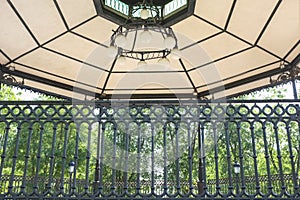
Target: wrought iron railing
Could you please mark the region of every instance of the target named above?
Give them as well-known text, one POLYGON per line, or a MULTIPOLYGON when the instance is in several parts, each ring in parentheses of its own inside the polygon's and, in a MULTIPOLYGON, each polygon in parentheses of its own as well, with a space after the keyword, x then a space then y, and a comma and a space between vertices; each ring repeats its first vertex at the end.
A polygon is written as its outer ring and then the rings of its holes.
MULTIPOLYGON (((26 190, 32 192, 35 190, 34 186, 36 181, 38 187, 36 188, 40 193, 47 192, 48 184, 47 185, 48 177, 40 177, 36 180, 32 177, 14 176, 13 181, 13 193, 17 194, 21 192, 22 188, 22 184, 25 178, 26 184, 26 190)), ((8 192, 8 188, 10 184, 11 177, 7 175, 3 175, 0 179, 0 193, 4 194, 8 192)), ((251 177, 245 177, 245 182, 249 193, 256 193, 255 176, 251 177)), ((283 175, 285 184, 289 193, 292 193, 293 187, 293 176, 289 174, 283 175)), ((262 193, 267 193, 268 189, 268 176, 260 176, 259 179, 262 193)), ((280 175, 272 175, 271 178, 274 189, 279 191, 281 190, 280 175)), ((59 193, 61 184, 60 179, 55 179, 54 177, 51 187, 51 193, 59 193)), ((155 193, 159 194, 163 193, 164 189, 164 180, 155 180, 155 193)), ((207 189, 210 193, 214 193, 216 191, 216 187, 215 187, 217 180, 213 179, 211 180, 207 180, 207 189)), ((151 193, 151 180, 144 180, 140 182, 144 187, 142 193, 151 193)), ((76 179, 76 191, 79 193, 84 193, 84 188, 85 180, 76 179)), ((72 184, 72 180, 70 183, 70 179, 67 178, 63 180, 64 192, 66 194, 70 191, 70 187, 72 184)), ((219 179, 220 186, 224 188, 230 188, 229 179, 224 179, 219 179)), ((168 180, 168 191, 176 191, 176 181, 168 180)), ((188 190, 189 186, 188 181, 184 180, 180 180, 180 185, 188 190)), ((124 182, 116 182, 115 187, 122 190, 124 182)), ((136 182, 128 182, 128 188, 136 188, 136 182)), ((103 183, 103 188, 110 188, 110 183, 103 183)), ((93 193, 95 190, 95 188, 90 188, 89 193, 93 193)), ((97 186, 96 182, 91 181, 91 185, 97 186)), ((192 188, 197 188, 198 186, 196 183, 192 188)), ((236 183, 241 184, 238 180, 236 183)))
MULTIPOLYGON (((32 177, 14 176, 13 181, 13 193, 17 194, 22 191, 22 184, 25 178, 26 184, 26 189, 30 194, 36 190, 40 192, 38 193, 43 193, 47 192, 48 184, 47 185, 48 177, 40 177, 36 180, 32 177), (34 187, 34 183, 37 183, 37 188, 34 187)), ((8 188, 10 184, 11 177, 6 175, 5 175, 0 178, 0 193, 3 194, 8 192, 8 188)), ((248 177, 245 177, 245 183, 249 193, 256 193, 255 176, 248 177)), ((290 174, 283 174, 284 182, 287 187, 286 189, 291 194, 293 190, 293 176, 290 174)), ((268 189, 268 176, 260 176, 259 179, 260 185, 260 189, 263 193, 267 193, 268 189)), ((155 187, 154 191, 157 195, 163 193, 164 189, 164 180, 155 180, 155 187)), ((275 190, 280 191, 281 189, 280 175, 272 175, 271 178, 273 186, 275 190)), ((151 193, 151 180, 144 180, 140 182, 143 186, 142 193, 151 193)), ((54 193, 60 190, 61 182, 59 178, 54 178, 51 187, 51 192, 54 193)), ((216 186, 217 180, 213 179, 214 180, 207 180, 207 189, 210 193, 214 193, 216 190, 216 186)), ((63 181, 63 191, 66 195, 70 191, 70 187, 73 183, 66 177, 63 181)), ((78 193, 84 193, 85 180, 81 180, 77 179, 76 189, 78 193)), ((219 182, 220 186, 224 188, 230 188, 229 179, 220 179, 219 182)), ((168 180, 168 191, 176 191, 176 181, 172 181, 168 180)), ((89 184, 89 193, 93 193, 97 188, 97 182, 91 181, 89 184)), ((180 186, 188 190, 189 186, 188 181, 184 180, 180 180, 180 186)), ((124 182, 116 182, 115 187, 122 191, 124 182)), ((129 188, 136 188, 136 182, 129 182, 128 185, 129 188)), ((103 186, 105 188, 110 188, 110 183, 104 183, 103 186)), ((195 183, 192 188, 196 188, 198 187, 195 183)), ((240 185, 241 183, 237 181, 234 182, 240 185)))
POLYGON ((191 198, 224 199, 232 198, 249 199, 283 198, 299 199, 300 147, 300 114, 299 101, 286 100, 270 101, 246 101, 232 100, 225 102, 191 101, 143 101, 127 102, 123 101, 79 102, 1 102, 0 111, 0 199, 56 199, 63 198, 86 199, 123 199, 176 198, 187 199, 191 198), (70 161, 75 163, 74 170, 69 165, 70 161))
MULTIPOLYGON (((252 176, 245 176, 244 179, 245 188, 247 188, 247 193, 251 194, 255 194, 256 193, 258 189, 263 194, 267 194, 269 189, 269 176, 265 175, 266 176, 258 176, 260 177, 252 176), (255 183, 256 179, 257 178, 259 182, 259 188, 257 187, 256 182, 255 183)), ((282 190, 282 186, 285 186, 285 189, 284 189, 287 193, 292 194, 294 189, 293 184, 293 176, 290 174, 285 174, 281 175, 277 174, 271 174, 270 178, 272 182, 272 190, 278 192, 279 194, 282 190)), ((222 179, 217 180, 215 179, 211 180, 207 180, 208 191, 213 194, 216 190, 216 183, 219 182, 220 187, 223 188, 230 188, 230 181, 227 177, 222 179)), ((235 185, 235 189, 241 187, 241 180, 238 178, 234 178, 235 185)))

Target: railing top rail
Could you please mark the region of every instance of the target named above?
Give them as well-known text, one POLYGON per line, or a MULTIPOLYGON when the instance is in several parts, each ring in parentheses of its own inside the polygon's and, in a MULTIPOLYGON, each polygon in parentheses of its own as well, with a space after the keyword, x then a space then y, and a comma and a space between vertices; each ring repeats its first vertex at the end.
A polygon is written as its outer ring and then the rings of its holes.
POLYGON ((296 104, 300 103, 300 99, 296 100, 297 99, 274 99, 246 100, 233 100, 231 99, 227 100, 221 99, 223 100, 179 100, 181 99, 175 100, 125 100, 121 99, 123 100, 108 100, 86 101, 77 101, 79 100, 72 101, 64 100, 60 101, 54 100, 47 100, 45 101, 41 100, 35 101, 37 100, 31 101, 0 101, 0 105, 102 105, 121 104, 140 105, 138 104, 147 105, 152 105, 156 104, 167 105, 187 105, 192 104, 190 105, 197 104, 230 104, 239 103, 243 104, 252 103, 296 103, 296 104))

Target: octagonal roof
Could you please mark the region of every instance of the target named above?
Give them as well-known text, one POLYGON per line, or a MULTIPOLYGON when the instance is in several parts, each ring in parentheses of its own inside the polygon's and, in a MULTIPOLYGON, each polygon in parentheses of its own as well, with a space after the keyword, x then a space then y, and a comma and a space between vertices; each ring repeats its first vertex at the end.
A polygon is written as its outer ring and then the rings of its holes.
POLYGON ((194 13, 195 4, 195 0, 169 0, 165 1, 159 0, 134 1, 114 0, 94 0, 95 7, 98 15, 102 17, 120 25, 124 25, 130 21, 135 20, 140 18, 140 10, 146 7, 150 10, 153 17, 151 17, 146 21, 152 21, 155 23, 165 26, 169 26, 173 25, 186 18, 190 16, 194 13))
MULTIPOLYGON (((300 40, 300 0, 271 0, 267 1, 255 0, 197 0, 194 14, 188 18, 172 26, 178 40, 180 55, 170 57, 171 64, 165 68, 153 62, 142 68, 137 67, 137 62, 129 59, 124 63, 120 63, 106 55, 112 30, 117 30, 118 25, 98 15, 93 0, 9 0, 0 2, 1 11, 0 22, 2 29, 0 35, 0 60, 2 74, 11 74, 15 79, 15 83, 6 80, 7 84, 18 84, 22 87, 70 98, 104 98, 116 96, 151 98, 168 97, 192 97, 195 90, 199 98, 204 97, 208 98, 224 96, 228 97, 276 84, 276 79, 280 74, 299 66, 300 40)), ((162 44, 158 38, 148 44, 150 49, 162 44)))

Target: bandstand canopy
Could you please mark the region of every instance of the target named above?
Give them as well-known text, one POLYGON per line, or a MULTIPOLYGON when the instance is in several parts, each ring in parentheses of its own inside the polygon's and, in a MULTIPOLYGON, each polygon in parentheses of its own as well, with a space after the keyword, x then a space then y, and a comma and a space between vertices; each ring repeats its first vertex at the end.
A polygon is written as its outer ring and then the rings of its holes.
MULTIPOLYGON (((2 73, 9 74, 15 78, 15 84, 38 91, 70 98, 101 98, 125 96, 131 98, 135 97, 149 98, 179 96, 190 97, 196 90, 199 97, 224 96, 229 97, 274 84, 280 74, 296 66, 300 67, 299 61, 300 45, 300 0, 196 0, 194 14, 172 26, 178 40, 180 55, 170 58, 171 65, 162 67, 154 62, 144 67, 137 67, 137 61, 128 59, 125 63, 114 63, 114 59, 107 55, 107 49, 111 35, 118 25, 98 15, 93 0, 1 0, 0 5, 0 22, 1 26, 0 41, 0 62, 2 66, 2 73)), ((154 36, 149 48, 161 45, 161 41, 154 36)))

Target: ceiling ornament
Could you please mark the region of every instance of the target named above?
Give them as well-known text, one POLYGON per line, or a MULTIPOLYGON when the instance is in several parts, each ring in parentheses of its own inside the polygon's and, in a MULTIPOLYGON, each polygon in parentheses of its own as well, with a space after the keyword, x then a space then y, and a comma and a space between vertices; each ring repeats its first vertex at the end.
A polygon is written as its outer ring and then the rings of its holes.
POLYGON ((170 26, 190 16, 194 12, 195 1, 185 0, 169 0, 165 1, 157 0, 129 1, 121 0, 107 0, 103 1, 94 1, 97 10, 100 15, 120 25, 112 34, 110 40, 110 44, 108 48, 108 53, 110 57, 117 58, 117 63, 122 63, 126 62, 126 59, 133 59, 138 61, 138 66, 146 65, 148 60, 157 60, 157 63, 163 65, 168 65, 170 61, 168 57, 171 53, 175 57, 179 56, 178 42, 175 34, 170 26))

